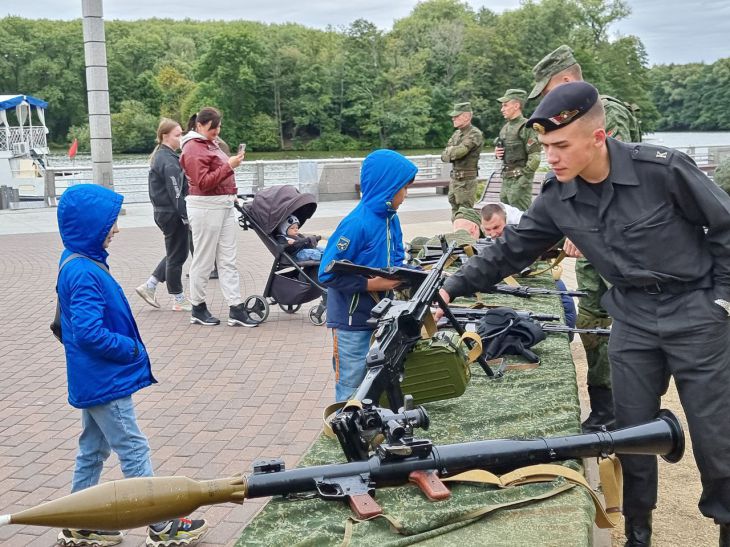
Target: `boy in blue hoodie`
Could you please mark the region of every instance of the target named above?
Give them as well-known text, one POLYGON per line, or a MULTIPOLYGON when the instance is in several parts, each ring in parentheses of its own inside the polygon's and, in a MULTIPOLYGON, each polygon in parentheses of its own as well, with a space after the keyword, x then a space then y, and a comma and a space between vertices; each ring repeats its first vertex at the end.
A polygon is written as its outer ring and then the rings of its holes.
MULTIPOLYGON (((69 403, 82 411, 82 427, 72 485, 72 493, 98 484, 104 462, 113 450, 118 455, 125 478, 153 476, 148 440, 138 427, 131 394, 156 382, 152 374, 150 361, 127 300, 121 288, 108 270, 107 249, 114 235, 118 233, 117 220, 124 197, 99 185, 83 184, 69 187, 60 200, 57 212, 59 229, 64 248, 60 261, 57 282, 62 338, 66 357, 69 403)), ((150 526, 146 545, 157 547, 182 544, 193 545, 208 530, 205 520, 175 519, 150 526)), ((122 532, 63 529, 57 539, 61 545, 94 545, 104 547, 122 542, 122 532)))
POLYGON ((362 197, 360 203, 342 220, 329 240, 321 261, 319 279, 328 289, 327 312, 327 325, 333 332, 333 367, 335 374, 335 395, 337 401, 344 401, 356 391, 366 374, 365 358, 370 345, 373 328, 366 323, 375 304, 398 285, 398 281, 378 277, 372 278, 357 275, 326 273, 325 268, 332 260, 346 260, 359 265, 381 268, 403 265, 405 253, 397 210, 407 195, 407 186, 416 178, 417 166, 401 155, 389 150, 378 150, 365 157, 360 174, 362 197))

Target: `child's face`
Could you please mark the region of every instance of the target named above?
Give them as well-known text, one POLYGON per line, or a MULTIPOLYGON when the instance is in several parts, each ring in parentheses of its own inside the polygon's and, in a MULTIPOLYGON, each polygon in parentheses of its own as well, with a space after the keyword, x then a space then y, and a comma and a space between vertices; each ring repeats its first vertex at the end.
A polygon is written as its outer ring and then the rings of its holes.
POLYGON ((299 226, 296 224, 292 224, 287 230, 287 235, 291 237, 296 237, 299 233, 299 226))

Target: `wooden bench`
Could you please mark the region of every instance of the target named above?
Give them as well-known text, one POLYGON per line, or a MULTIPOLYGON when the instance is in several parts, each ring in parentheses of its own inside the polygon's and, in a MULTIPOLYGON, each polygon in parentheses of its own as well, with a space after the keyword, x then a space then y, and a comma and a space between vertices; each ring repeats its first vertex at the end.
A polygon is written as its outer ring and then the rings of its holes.
MULTIPOLYGON (((482 205, 489 203, 496 203, 500 202, 500 196, 502 185, 502 175, 501 171, 493 171, 489 178, 488 178, 484 189, 475 207, 478 208, 482 205)), ((544 172, 539 172, 534 175, 532 190, 532 200, 539 194, 546 175, 544 172)))
MULTIPOLYGON (((447 195, 450 182, 450 179, 442 179, 428 178, 426 179, 417 179, 409 185, 408 189, 429 188, 436 188, 438 193, 447 195)), ((355 184, 355 189, 358 194, 360 194, 360 181, 355 184)))

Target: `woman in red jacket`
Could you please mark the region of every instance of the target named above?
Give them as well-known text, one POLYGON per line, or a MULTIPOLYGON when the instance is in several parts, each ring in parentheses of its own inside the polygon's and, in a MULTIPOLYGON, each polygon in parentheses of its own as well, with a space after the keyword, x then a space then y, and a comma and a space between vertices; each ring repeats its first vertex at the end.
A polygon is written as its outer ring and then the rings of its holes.
POLYGON ((237 242, 237 225, 234 204, 237 192, 234 169, 239 166, 244 157, 243 153, 229 157, 222 151, 216 140, 221 128, 221 113, 214 108, 205 107, 191 117, 188 123, 188 131, 182 140, 182 152, 180 161, 189 181, 189 193, 186 199, 188 216, 195 250, 190 271, 190 299, 192 306, 191 324, 217 325, 221 322, 208 311, 206 304, 206 290, 209 274, 217 262, 222 293, 230 308, 228 322, 230 326, 254 327, 258 324, 250 319, 242 303, 239 274, 236 266, 237 242))

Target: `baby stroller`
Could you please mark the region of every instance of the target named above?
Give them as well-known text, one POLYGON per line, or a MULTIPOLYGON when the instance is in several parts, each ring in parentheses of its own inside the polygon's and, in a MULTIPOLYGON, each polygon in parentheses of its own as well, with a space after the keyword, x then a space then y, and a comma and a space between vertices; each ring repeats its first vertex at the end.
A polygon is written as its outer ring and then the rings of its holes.
POLYGON ((297 312, 303 304, 321 298, 320 302, 308 310, 309 320, 315 325, 323 325, 326 320, 326 289, 319 284, 318 277, 319 261, 311 261, 297 262, 284 251, 284 246, 275 240, 273 234, 277 227, 290 215, 294 215, 300 220, 300 226, 315 213, 317 204, 312 194, 302 193, 294 186, 285 185, 265 188, 256 194, 242 195, 243 204, 237 203, 236 207, 241 214, 239 224, 244 230, 253 229, 274 258, 263 296, 252 295, 245 300, 244 305, 251 318, 259 323, 265 321, 269 314, 269 306, 278 304, 283 311, 290 314, 297 312))

